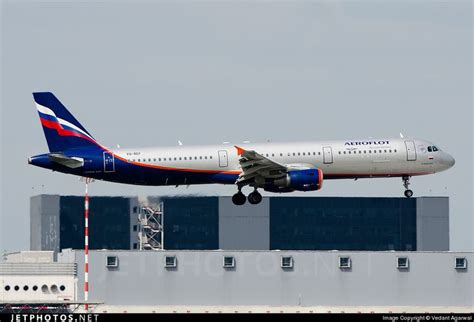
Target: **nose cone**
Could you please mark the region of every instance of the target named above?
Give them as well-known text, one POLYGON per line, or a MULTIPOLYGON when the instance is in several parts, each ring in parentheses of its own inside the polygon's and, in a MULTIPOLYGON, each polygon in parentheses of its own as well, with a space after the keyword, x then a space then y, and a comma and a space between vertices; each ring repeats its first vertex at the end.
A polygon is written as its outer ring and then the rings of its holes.
POLYGON ((455 162, 455 160, 450 154, 446 153, 444 153, 440 161, 441 161, 441 164, 447 169, 448 169, 454 166, 455 162))

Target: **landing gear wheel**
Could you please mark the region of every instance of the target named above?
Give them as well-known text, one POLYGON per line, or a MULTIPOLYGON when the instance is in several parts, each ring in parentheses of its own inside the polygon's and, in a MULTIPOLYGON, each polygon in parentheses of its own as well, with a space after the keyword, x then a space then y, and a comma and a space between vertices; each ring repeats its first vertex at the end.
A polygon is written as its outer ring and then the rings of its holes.
POLYGON ((410 177, 408 176, 403 176, 402 178, 404 189, 405 187, 405 191, 404 193, 405 197, 409 198, 413 196, 413 191, 409 189, 410 181, 409 183, 410 177))
POLYGON ((240 191, 238 192, 232 196, 232 202, 236 205, 241 205, 245 204, 247 197, 240 191))
POLYGON ((257 204, 261 202, 262 200, 262 195, 256 190, 254 191, 248 195, 248 199, 249 203, 253 204, 257 204))

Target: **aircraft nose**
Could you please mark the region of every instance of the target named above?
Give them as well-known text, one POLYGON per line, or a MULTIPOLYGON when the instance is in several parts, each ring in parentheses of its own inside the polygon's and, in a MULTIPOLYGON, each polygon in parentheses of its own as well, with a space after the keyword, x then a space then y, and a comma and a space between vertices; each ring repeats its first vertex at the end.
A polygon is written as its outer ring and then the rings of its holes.
POLYGON ((443 163, 449 168, 453 167, 455 163, 455 160, 450 154, 446 153, 443 158, 443 163))

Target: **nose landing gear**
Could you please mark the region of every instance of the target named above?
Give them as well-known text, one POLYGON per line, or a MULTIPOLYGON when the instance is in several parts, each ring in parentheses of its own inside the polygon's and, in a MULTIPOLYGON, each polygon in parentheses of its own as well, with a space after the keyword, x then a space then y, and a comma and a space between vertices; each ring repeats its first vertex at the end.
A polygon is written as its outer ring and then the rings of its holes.
POLYGON ((410 184, 409 179, 410 181, 410 177, 408 176, 403 176, 402 178, 404 189, 405 187, 405 191, 404 193, 405 197, 409 198, 413 196, 413 191, 408 188, 410 184))

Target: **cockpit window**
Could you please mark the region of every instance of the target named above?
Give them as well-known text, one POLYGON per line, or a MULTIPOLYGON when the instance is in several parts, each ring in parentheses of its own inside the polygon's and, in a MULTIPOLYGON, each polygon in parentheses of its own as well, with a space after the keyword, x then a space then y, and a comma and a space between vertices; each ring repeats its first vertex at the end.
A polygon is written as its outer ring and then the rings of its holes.
POLYGON ((440 150, 435 146, 428 146, 427 148, 428 152, 436 152, 440 150))
POLYGON ((428 148, 428 152, 433 152, 432 147, 433 146, 428 146, 427 150, 428 148))
POLYGON ((433 146, 433 152, 435 152, 439 150, 436 146, 433 146))

